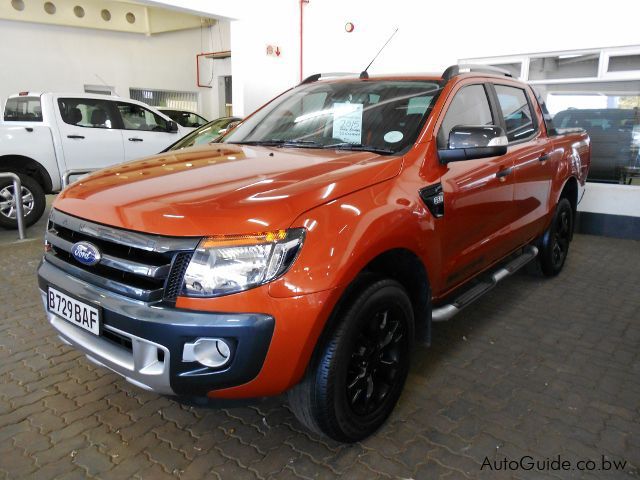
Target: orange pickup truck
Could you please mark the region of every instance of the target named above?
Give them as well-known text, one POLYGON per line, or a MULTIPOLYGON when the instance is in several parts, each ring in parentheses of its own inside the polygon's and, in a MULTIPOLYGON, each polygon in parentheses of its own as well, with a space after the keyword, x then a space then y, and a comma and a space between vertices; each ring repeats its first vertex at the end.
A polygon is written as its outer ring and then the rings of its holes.
POLYGON ((567 257, 577 205, 583 192, 590 159, 590 141, 584 130, 557 132, 531 88, 503 72, 479 67, 452 66, 441 75, 416 75, 311 77, 272 100, 215 143, 161 154, 97 172, 66 188, 55 201, 49 219, 38 279, 48 319, 62 340, 139 387, 190 401, 266 397, 288 391, 291 407, 304 426, 346 443, 367 437, 383 423, 398 401, 409 369, 412 343, 417 335, 429 342, 431 322, 446 320, 528 262, 536 260, 543 275, 558 275, 567 257))

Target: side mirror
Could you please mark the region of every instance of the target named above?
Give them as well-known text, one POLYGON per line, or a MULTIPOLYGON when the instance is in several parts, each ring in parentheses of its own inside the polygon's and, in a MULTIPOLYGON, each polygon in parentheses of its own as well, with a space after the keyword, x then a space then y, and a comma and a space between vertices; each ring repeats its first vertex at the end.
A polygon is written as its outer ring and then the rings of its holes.
POLYGON ((440 161, 445 164, 451 162, 484 158, 504 155, 507 151, 508 140, 502 128, 497 126, 489 125, 480 126, 458 125, 451 129, 449 136, 447 149, 438 150, 440 161))
POLYGON ((224 130, 224 134, 225 133, 231 130, 241 123, 241 120, 235 120, 237 121, 230 122, 224 130))
POLYGON ((171 120, 167 122, 167 124, 166 131, 169 133, 174 133, 178 132, 178 125, 175 121, 171 120))

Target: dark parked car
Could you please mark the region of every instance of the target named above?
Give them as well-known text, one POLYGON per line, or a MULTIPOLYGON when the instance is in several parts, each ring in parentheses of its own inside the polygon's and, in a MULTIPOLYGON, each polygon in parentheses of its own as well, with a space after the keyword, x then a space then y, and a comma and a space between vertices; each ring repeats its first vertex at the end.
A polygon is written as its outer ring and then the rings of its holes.
POLYGON ((572 128, 582 128, 587 131, 591 140, 592 151, 589 175, 589 180, 616 183, 624 176, 623 168, 638 167, 638 151, 640 147, 640 113, 637 108, 631 109, 612 109, 569 109, 557 113, 553 119, 554 126, 559 129, 572 128))

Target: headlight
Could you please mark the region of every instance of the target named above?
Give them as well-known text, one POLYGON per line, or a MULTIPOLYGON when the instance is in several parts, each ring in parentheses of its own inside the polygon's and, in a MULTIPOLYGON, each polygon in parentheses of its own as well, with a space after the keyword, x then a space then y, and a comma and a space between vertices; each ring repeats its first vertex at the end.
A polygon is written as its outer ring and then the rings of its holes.
POLYGON ((213 297, 225 295, 249 289, 271 281, 285 273, 294 261, 303 243, 305 230, 300 228, 250 235, 225 235, 204 238, 198 246, 186 270, 182 291, 182 295, 193 297, 213 297))

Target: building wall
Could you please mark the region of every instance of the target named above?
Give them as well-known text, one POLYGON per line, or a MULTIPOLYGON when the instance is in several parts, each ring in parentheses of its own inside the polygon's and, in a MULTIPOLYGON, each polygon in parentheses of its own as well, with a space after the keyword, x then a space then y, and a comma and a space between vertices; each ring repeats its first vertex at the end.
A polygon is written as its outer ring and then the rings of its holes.
MULTIPOLYGON (((304 7, 304 76, 319 72, 362 71, 396 27, 400 30, 371 68, 371 72, 393 72, 440 71, 464 58, 638 44, 637 19, 640 12, 640 3, 623 0, 610 0, 606 6, 607 11, 620 13, 603 22, 602 10, 595 10, 578 0, 543 0, 527 5, 507 0, 484 2, 461 0, 455 3, 397 0, 391 3, 367 0, 310 0, 304 7), (355 23, 355 31, 346 34, 344 27, 347 22, 355 23)), ((235 85, 240 86, 233 95, 238 114, 248 114, 277 92, 296 84, 299 79, 299 0, 280 0, 276 2, 250 2, 246 0, 235 0, 234 5, 239 21, 232 23, 232 48, 235 53, 232 64, 235 85), (266 44, 277 42, 283 51, 281 58, 268 57, 265 53, 266 44)), ((209 8, 214 15, 216 6, 212 4, 209 8)))
MULTIPOLYGON (((186 91, 199 91, 200 112, 209 117, 216 117, 218 112, 217 76, 230 74, 230 60, 216 60, 212 89, 196 87, 195 55, 201 51, 228 48, 228 22, 210 29, 193 29, 148 36, 137 34, 0 20, 0 101, 4 101, 8 95, 22 91, 50 91, 83 92, 85 84, 98 85, 104 83, 114 87, 120 96, 129 97, 129 87, 186 91)), ((204 62, 201 78, 207 81, 211 74, 211 65, 204 62)))

